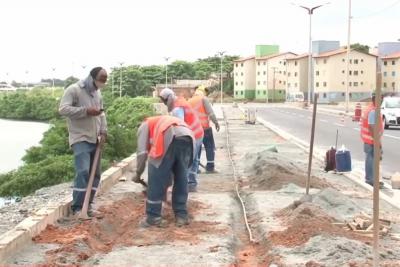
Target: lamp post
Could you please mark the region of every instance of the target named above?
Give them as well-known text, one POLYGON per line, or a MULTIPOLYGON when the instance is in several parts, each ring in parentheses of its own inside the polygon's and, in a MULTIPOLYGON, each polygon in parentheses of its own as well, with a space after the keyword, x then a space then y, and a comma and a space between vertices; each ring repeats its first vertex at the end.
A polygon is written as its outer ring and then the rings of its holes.
POLYGON ((52 77, 53 75, 52 80, 52 97, 54 97, 55 85, 55 77, 54 79, 55 75, 55 71, 56 69, 54 66, 52 69, 53 74, 52 77))
POLYGON ((348 27, 348 37, 347 41, 346 60, 346 87, 345 98, 346 106, 345 110, 347 114, 349 111, 349 71, 350 57, 350 38, 351 20, 351 0, 349 0, 348 27))
POLYGON ((165 88, 167 88, 168 80, 168 59, 169 61, 170 57, 164 57, 164 58, 166 62, 165 69, 166 67, 165 82, 165 88))
POLYGON ((304 9, 308 11, 309 17, 309 46, 308 65, 308 97, 307 101, 308 105, 310 105, 311 95, 311 89, 313 84, 312 81, 312 35, 311 37, 312 29, 312 16, 314 12, 314 10, 330 3, 328 1, 327 3, 320 5, 312 7, 308 7, 299 5, 297 5, 293 3, 292 4, 304 9))
POLYGON ((122 62, 118 63, 120 64, 120 77, 119 92, 119 96, 121 99, 122 95, 122 67, 124 63, 122 62))
POLYGON ((29 71, 27 70, 25 72, 26 76, 25 80, 26 78, 25 83, 25 88, 27 91, 28 87, 28 83, 27 81, 28 79, 28 75, 29 71))
POLYGON ((223 67, 222 63, 223 61, 223 56, 226 51, 220 51, 216 53, 220 56, 220 97, 221 97, 220 102, 222 105, 223 101, 223 82, 222 71, 223 67))

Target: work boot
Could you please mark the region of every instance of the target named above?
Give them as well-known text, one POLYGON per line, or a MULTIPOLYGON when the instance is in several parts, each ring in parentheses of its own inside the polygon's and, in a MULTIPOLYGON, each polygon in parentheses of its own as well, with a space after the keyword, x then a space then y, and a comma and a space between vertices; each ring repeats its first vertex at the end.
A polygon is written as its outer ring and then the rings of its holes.
POLYGON ((207 170, 206 169, 206 174, 220 173, 219 172, 219 171, 214 168, 215 169, 207 170))
POLYGON ((195 185, 188 185, 188 192, 197 192, 197 186, 195 185))
POLYGON ((139 226, 142 228, 148 228, 153 227, 164 228, 168 227, 168 223, 167 221, 160 218, 155 220, 151 222, 148 221, 146 217, 139 222, 139 226))
POLYGON ((181 227, 187 225, 189 225, 189 221, 188 217, 176 217, 176 219, 175 223, 176 227, 181 227))

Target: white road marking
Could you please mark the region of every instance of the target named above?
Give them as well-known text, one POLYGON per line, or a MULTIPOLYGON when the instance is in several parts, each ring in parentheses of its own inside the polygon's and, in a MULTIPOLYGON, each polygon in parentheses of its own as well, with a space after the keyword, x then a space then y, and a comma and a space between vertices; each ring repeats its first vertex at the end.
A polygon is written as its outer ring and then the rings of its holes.
POLYGON ((334 125, 342 127, 344 127, 344 124, 334 123, 334 125))
POLYGON ((353 128, 353 130, 360 131, 360 129, 358 128, 353 128))
POLYGON ((322 122, 328 123, 328 121, 323 119, 320 119, 321 123, 322 122))
POLYGON ((400 140, 400 137, 395 136, 386 134, 383 135, 386 137, 393 138, 399 140, 400 140))

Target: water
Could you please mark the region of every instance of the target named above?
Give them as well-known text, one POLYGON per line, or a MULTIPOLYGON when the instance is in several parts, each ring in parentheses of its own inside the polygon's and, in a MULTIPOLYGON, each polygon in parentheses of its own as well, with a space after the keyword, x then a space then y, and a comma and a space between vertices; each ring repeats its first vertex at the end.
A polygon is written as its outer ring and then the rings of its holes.
MULTIPOLYGON (((48 130, 49 125, 45 123, 34 122, 16 121, 0 119, 0 173, 4 173, 17 168, 23 164, 22 157, 26 154, 25 150, 31 147, 39 144, 44 132, 48 130)), ((10 200, 0 198, 0 207, 10 200)))

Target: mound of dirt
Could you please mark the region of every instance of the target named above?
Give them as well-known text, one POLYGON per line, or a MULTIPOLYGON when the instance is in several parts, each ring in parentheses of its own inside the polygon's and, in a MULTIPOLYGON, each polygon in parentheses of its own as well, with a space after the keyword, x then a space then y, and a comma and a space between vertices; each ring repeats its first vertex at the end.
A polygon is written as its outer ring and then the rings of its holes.
MULTIPOLYGON (((173 213, 170 206, 163 207, 165 217, 170 223, 167 228, 154 228, 144 229, 139 226, 139 222, 144 216, 145 202, 142 195, 132 194, 127 197, 115 202, 108 206, 104 206, 99 209, 99 213, 104 217, 101 219, 96 219, 81 222, 75 221, 63 225, 49 226, 40 235, 33 238, 33 241, 40 243, 49 243, 60 244, 59 248, 46 252, 46 258, 47 264, 77 264, 89 258, 96 253, 108 253, 116 246, 147 246, 172 242, 176 240, 186 241, 192 244, 196 243, 200 241, 200 234, 224 233, 226 229, 222 229, 215 223, 194 221, 187 227, 177 228, 174 224, 173 213)), ((208 207, 200 202, 191 200, 188 204, 188 208, 191 215, 195 214, 208 207)))
POLYGON ((294 247, 305 243, 315 236, 322 235, 342 236, 351 239, 359 240, 365 242, 370 242, 372 238, 358 235, 349 231, 344 230, 341 226, 334 224, 335 220, 327 214, 319 207, 312 203, 296 201, 289 206, 279 211, 275 214, 288 228, 283 231, 270 232, 268 239, 273 245, 280 245, 288 247, 294 247))
MULTIPOLYGON (((290 183, 296 184, 297 186, 306 187, 307 176, 305 170, 302 170, 293 163, 293 159, 290 159, 278 153, 267 151, 256 153, 250 155, 246 155, 246 160, 245 158, 246 166, 245 173, 248 174, 249 180, 250 188, 254 190, 278 190, 290 183)), ((311 179, 310 187, 320 189, 331 187, 331 185, 324 179, 312 176, 311 179)))

